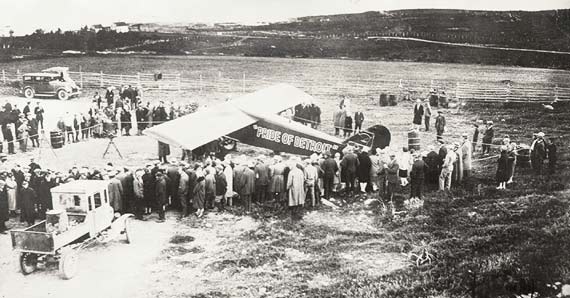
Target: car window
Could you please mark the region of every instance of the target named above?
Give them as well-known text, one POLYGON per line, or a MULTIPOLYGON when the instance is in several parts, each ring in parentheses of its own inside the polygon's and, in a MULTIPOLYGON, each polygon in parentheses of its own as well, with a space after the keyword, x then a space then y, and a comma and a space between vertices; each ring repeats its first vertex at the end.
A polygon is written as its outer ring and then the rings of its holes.
POLYGON ((25 76, 24 79, 24 81, 32 81, 32 77, 28 76, 25 76))
POLYGON ((74 206, 75 206, 79 207, 81 204, 81 198, 79 196, 75 195, 73 197, 74 206))
POLYGON ((95 193, 93 196, 94 200, 95 208, 97 208, 101 206, 102 205, 101 198, 101 194, 99 193, 95 193))
POLYGON ((35 77, 35 81, 41 81, 44 79, 41 77, 35 77))

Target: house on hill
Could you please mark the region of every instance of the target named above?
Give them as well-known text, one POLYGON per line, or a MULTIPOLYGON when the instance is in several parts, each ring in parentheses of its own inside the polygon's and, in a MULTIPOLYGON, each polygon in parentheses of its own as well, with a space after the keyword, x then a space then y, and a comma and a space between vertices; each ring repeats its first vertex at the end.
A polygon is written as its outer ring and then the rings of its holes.
POLYGON ((129 32, 129 24, 128 24, 124 22, 114 22, 110 27, 112 28, 110 29, 119 33, 124 33, 129 32))
POLYGON ((95 24, 97 25, 92 25, 90 29, 90 30, 95 32, 96 33, 102 30, 103 30, 104 26, 103 28, 103 25, 99 24, 95 24))

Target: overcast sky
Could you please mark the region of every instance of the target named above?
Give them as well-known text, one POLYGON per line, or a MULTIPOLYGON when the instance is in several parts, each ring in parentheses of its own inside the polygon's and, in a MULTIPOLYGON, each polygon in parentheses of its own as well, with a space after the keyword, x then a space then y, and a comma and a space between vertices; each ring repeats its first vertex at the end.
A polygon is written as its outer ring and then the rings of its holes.
POLYGON ((350 13, 369 11, 418 8, 441 8, 491 10, 540 10, 570 8, 570 0, 374 0, 137 0, 0 0, 0 35, 7 34, 8 26, 18 35, 28 34, 39 28, 47 30, 54 30, 58 28, 65 30, 77 29, 83 25, 106 24, 117 21, 134 22, 237 22, 254 23, 262 21, 278 21, 301 16, 329 14, 350 13))

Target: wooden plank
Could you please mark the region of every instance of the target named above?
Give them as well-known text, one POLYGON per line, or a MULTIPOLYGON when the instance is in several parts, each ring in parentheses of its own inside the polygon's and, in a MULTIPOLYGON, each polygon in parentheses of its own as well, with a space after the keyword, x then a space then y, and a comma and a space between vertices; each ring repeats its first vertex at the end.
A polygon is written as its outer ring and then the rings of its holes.
POLYGON ((22 231, 10 231, 12 239, 12 245, 15 250, 35 252, 39 252, 49 254, 54 254, 54 240, 52 235, 44 232, 22 231))

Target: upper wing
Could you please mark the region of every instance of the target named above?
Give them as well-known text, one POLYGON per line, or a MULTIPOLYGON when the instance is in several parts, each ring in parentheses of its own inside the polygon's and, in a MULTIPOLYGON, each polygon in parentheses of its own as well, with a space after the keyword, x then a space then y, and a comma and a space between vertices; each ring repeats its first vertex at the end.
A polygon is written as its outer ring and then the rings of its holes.
POLYGON ((290 85, 284 84, 279 84, 242 96, 231 101, 207 108, 196 112, 145 130, 144 134, 170 145, 190 150, 194 149, 256 122, 261 115, 276 114, 290 108, 300 103, 312 101, 312 97, 304 92, 290 85))
POLYGON ((310 95, 295 87, 287 84, 277 84, 237 98, 230 102, 234 105, 245 112, 252 115, 258 115, 277 114, 295 106, 301 103, 309 103, 313 101, 313 97, 310 95))
POLYGON ((188 150, 192 150, 239 129, 257 122, 256 119, 244 113, 229 103, 225 103, 216 106, 210 107, 192 114, 181 117, 150 128, 145 130, 144 134, 170 145, 188 150))

